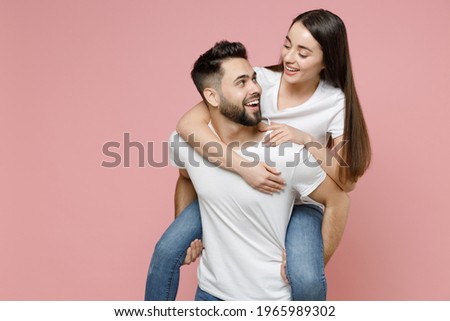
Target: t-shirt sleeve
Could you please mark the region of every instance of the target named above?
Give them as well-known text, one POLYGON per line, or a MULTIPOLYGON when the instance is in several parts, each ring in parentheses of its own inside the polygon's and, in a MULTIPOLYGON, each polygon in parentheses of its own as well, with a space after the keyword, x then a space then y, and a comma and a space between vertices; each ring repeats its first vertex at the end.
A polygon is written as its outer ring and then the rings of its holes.
POLYGON ((175 167, 180 168, 182 169, 186 167, 185 160, 185 155, 184 151, 188 148, 189 148, 187 142, 185 142, 177 132, 173 132, 170 137, 169 140, 169 152, 170 164, 175 167))
POLYGON ((334 117, 332 119, 328 127, 328 131, 333 139, 337 137, 342 136, 344 132, 345 116, 345 98, 344 94, 341 92, 337 95, 336 104, 336 108, 338 111, 334 117))
POLYGON ((301 197, 306 197, 318 187, 326 178, 326 174, 317 162, 315 158, 309 152, 301 154, 308 156, 303 161, 303 162, 297 165, 293 177, 293 188, 299 193, 301 197))

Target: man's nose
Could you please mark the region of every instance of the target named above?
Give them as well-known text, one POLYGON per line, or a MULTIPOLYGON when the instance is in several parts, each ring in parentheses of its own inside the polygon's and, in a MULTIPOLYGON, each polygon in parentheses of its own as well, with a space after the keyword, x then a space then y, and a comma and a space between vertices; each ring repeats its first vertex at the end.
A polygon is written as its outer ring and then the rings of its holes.
POLYGON ((256 93, 261 94, 262 89, 261 88, 258 82, 256 81, 254 82, 252 82, 251 92, 252 94, 256 93))

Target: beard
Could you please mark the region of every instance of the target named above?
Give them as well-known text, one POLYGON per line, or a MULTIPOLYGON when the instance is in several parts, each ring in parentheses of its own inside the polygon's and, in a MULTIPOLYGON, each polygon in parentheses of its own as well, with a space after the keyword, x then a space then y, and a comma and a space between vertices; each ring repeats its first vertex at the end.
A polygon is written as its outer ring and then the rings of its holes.
MULTIPOLYGON (((250 114, 244 106, 245 102, 244 100, 240 106, 234 104, 228 100, 221 94, 221 103, 219 108, 220 113, 229 119, 237 123, 242 125, 251 127, 256 125, 260 122, 262 118, 260 109, 250 114)), ((249 99, 253 99, 256 97, 252 97, 249 99)))

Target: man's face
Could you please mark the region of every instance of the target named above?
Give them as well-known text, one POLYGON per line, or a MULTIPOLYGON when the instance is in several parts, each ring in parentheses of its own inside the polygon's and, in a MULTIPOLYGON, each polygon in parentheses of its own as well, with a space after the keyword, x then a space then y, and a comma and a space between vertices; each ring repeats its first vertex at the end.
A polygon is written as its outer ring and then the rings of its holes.
POLYGON ((247 126, 253 126, 259 123, 261 120, 260 101, 261 89, 256 79, 256 74, 246 59, 240 58, 232 58, 223 62, 222 66, 224 73, 221 83, 220 102, 219 109, 222 114, 234 122, 247 126))

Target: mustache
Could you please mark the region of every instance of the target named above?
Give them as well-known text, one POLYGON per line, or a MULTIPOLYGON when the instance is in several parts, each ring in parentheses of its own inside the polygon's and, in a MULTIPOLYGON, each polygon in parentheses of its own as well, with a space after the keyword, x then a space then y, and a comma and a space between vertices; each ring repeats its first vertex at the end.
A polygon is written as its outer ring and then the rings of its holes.
POLYGON ((254 94, 248 98, 244 100, 244 104, 248 103, 250 101, 256 99, 260 99, 260 96, 262 95, 258 94, 254 94))

